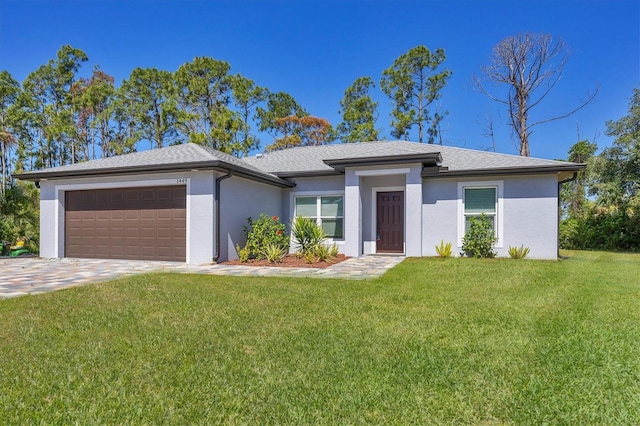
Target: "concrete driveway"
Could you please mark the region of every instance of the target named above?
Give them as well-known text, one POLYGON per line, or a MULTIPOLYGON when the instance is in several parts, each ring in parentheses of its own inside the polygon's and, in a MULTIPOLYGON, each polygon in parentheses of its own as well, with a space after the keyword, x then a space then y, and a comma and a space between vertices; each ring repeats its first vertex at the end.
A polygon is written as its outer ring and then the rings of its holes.
POLYGON ((259 267, 216 264, 188 265, 178 262, 90 259, 78 259, 10 258, 0 258, 0 299, 25 295, 43 293, 65 288, 111 280, 119 277, 148 272, 175 272, 238 276, 302 276, 324 278, 359 279, 371 279, 379 276, 403 260, 402 256, 372 256, 349 259, 324 269, 271 267, 259 267))

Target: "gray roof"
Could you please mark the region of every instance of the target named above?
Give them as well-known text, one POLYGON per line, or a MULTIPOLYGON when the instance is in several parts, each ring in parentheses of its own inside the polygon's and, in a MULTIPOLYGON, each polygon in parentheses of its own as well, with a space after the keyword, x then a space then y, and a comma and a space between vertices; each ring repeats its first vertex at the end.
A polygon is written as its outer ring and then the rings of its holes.
POLYGON ((89 161, 14 175, 21 179, 36 181, 49 178, 91 176, 100 175, 205 169, 228 170, 239 176, 281 186, 293 186, 283 178, 290 177, 340 173, 347 164, 367 164, 362 160, 375 159, 375 164, 388 164, 414 162, 421 162, 425 165, 423 175, 433 177, 479 174, 501 174, 575 171, 585 167, 580 164, 445 146, 402 141, 377 141, 294 148, 257 155, 245 158, 238 158, 216 150, 190 143, 89 161), (331 162, 340 163, 340 168, 331 162))
POLYGON ((277 175, 284 176, 293 176, 323 172, 330 173, 336 171, 323 161, 347 158, 358 158, 406 155, 415 155, 418 159, 420 155, 440 153, 442 158, 440 168, 447 171, 441 175, 450 175, 470 171, 510 170, 521 169, 529 170, 536 169, 563 170, 573 168, 577 170, 583 167, 575 163, 495 153, 447 146, 401 141, 378 141, 374 142, 351 143, 309 147, 299 147, 257 155, 243 159, 248 163, 277 175))
POLYGON ((256 167, 240 159, 217 150, 191 143, 172 146, 82 162, 74 164, 27 172, 14 175, 18 178, 28 180, 37 180, 48 178, 113 174, 172 171, 210 168, 226 170, 232 170, 238 175, 284 186, 291 186, 288 182, 270 173, 256 167))

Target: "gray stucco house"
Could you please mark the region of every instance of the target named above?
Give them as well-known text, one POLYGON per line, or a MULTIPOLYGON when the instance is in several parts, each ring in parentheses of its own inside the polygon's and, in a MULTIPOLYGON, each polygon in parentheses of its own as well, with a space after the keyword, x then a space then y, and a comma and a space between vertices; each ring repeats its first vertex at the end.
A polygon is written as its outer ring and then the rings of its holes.
POLYGON ((580 164, 401 141, 391 141, 293 148, 239 159, 215 150, 192 144, 186 144, 20 174, 18 178, 37 182, 41 189, 41 257, 75 257, 173 260, 195 264, 236 258, 235 244, 243 245, 246 219, 263 213, 278 216, 286 224, 297 214, 312 217, 324 228, 343 253, 349 256, 377 253, 396 253, 408 256, 432 256, 441 240, 452 243, 459 253, 469 217, 484 213, 492 219, 498 240, 496 247, 499 256, 507 256, 508 246, 529 246, 531 258, 555 259, 557 255, 558 209, 559 185, 585 166, 580 164))

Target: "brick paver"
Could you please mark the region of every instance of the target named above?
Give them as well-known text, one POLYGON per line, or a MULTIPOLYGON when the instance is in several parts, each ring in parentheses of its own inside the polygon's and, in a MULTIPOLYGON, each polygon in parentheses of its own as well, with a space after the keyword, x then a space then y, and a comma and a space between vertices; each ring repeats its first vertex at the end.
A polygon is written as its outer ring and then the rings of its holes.
POLYGON ((142 273, 163 271, 217 275, 240 276, 298 276, 324 278, 357 279, 371 279, 380 276, 390 268, 401 262, 405 258, 401 256, 369 255, 350 259, 324 269, 304 268, 262 267, 216 264, 190 265, 174 262, 139 261, 92 259, 53 259, 31 258, 0 258, 0 272, 3 276, 0 280, 0 298, 4 298, 48 292, 60 289, 110 280, 118 277, 142 273))

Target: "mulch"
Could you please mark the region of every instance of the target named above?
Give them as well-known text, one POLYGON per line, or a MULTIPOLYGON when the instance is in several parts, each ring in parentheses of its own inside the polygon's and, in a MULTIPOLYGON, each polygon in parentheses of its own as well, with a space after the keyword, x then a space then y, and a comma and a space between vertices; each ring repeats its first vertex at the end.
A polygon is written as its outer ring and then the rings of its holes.
POLYGON ((232 260, 221 263, 227 265, 255 266, 260 267, 281 267, 304 268, 317 268, 322 269, 351 258, 340 253, 336 258, 332 258, 329 262, 324 262, 306 263, 303 257, 299 258, 293 254, 289 254, 282 259, 280 263, 271 263, 267 260, 248 259, 250 261, 244 263, 239 260, 232 260))

